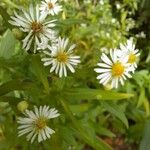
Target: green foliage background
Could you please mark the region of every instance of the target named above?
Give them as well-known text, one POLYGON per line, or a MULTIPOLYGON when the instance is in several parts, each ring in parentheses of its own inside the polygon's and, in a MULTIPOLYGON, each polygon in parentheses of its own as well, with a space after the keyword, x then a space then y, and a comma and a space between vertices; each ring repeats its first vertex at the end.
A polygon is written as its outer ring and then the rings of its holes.
POLYGON ((150 93, 150 74, 149 70, 150 60, 150 46, 149 42, 150 38, 150 4, 149 0, 104 0, 99 3, 99 0, 60 0, 63 7, 63 12, 57 17, 58 21, 56 29, 62 37, 69 37, 72 42, 77 44, 76 53, 81 56, 81 63, 76 70, 76 74, 71 74, 66 78, 59 79, 55 74, 49 74, 49 69, 42 66, 39 54, 28 53, 23 50, 21 41, 25 35, 24 35, 10 25, 8 21, 14 10, 19 12, 19 6, 27 9, 30 3, 36 4, 41 1, 35 0, 1 0, 0 3, 0 150, 31 150, 35 149, 44 150, 81 150, 89 148, 96 150, 107 150, 116 149, 115 146, 107 141, 118 139, 123 140, 123 146, 130 150, 150 150, 149 138, 150 130, 150 107, 149 103, 150 93), (120 43, 126 41, 129 37, 133 37, 141 54, 137 70, 132 79, 128 80, 125 85, 117 90, 111 90, 100 85, 96 79, 96 74, 93 70, 99 60, 102 51, 118 47, 120 43), (50 122, 50 126, 56 131, 52 138, 42 143, 35 143, 31 145, 24 137, 17 138, 17 127, 16 118, 22 114, 17 108, 17 104, 23 100, 27 101, 31 110, 34 105, 48 105, 59 110, 61 117, 50 122), (143 31, 147 38, 143 38, 138 35, 143 31))

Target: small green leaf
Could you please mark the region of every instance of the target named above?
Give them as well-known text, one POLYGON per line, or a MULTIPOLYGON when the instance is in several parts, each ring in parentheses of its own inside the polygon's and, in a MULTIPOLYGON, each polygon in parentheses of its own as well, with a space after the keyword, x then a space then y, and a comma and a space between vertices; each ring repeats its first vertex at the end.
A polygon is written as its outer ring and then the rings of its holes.
POLYGON ((114 115, 124 123, 127 128, 128 128, 128 121, 124 113, 120 107, 116 104, 112 102, 104 102, 102 103, 106 110, 114 115))
POLYGON ((145 97, 143 104, 145 109, 146 115, 147 116, 149 116, 150 114, 150 104, 147 98, 145 97))
POLYGON ((0 43, 0 57, 2 57, 6 59, 9 59, 12 55, 13 57, 13 55, 15 51, 14 52, 15 48, 15 41, 16 41, 11 31, 9 30, 7 30, 3 36, 0 43))
POLYGON ((145 95, 145 89, 143 87, 140 91, 140 94, 137 106, 138 108, 144 103, 145 95))
POLYGON ((115 134, 110 131, 106 128, 105 129, 102 125, 95 123, 90 122, 90 125, 94 128, 96 132, 100 135, 111 137, 115 137, 115 134))

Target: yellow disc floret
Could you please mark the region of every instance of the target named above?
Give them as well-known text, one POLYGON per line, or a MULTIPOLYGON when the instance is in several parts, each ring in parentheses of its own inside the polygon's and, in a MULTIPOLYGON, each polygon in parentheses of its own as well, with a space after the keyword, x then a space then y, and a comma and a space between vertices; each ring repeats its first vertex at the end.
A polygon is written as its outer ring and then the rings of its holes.
POLYGON ((31 28, 33 31, 33 33, 37 33, 42 32, 43 28, 43 25, 40 23, 36 21, 35 21, 31 23, 31 28))
POLYGON ((123 63, 118 62, 114 64, 113 63, 112 70, 112 75, 116 77, 118 77, 122 76, 123 72, 124 74, 125 67, 121 64, 123 63))
POLYGON ((58 53, 58 54, 56 58, 58 62, 62 63, 66 63, 68 61, 68 57, 67 53, 63 52, 62 52, 58 53))
POLYGON ((137 57, 136 56, 135 54, 130 54, 128 59, 128 63, 132 63, 131 64, 136 62, 137 57))
POLYGON ((53 5, 50 1, 48 4, 48 8, 51 9, 53 8, 53 5))
POLYGON ((46 119, 41 117, 41 118, 38 119, 35 123, 37 131, 44 129, 46 126, 46 119))

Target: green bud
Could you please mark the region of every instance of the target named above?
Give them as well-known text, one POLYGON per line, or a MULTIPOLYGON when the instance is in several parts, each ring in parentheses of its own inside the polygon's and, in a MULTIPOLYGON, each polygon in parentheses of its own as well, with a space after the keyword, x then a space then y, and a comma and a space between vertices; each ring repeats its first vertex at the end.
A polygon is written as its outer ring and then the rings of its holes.
POLYGON ((19 111, 24 112, 28 107, 28 105, 27 101, 22 101, 18 103, 17 107, 19 111))
POLYGON ((16 39, 21 40, 22 40, 23 36, 23 32, 17 28, 14 28, 13 27, 12 32, 16 39))
POLYGON ((109 90, 108 91, 112 89, 111 85, 109 84, 107 84, 104 86, 105 90, 109 90))

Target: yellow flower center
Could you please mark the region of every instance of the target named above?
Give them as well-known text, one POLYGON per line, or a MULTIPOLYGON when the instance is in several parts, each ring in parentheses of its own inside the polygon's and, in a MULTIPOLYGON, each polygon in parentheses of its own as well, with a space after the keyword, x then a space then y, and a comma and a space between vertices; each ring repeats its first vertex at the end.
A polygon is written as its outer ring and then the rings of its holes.
POLYGON ((53 8, 53 5, 50 1, 48 4, 48 8, 51 9, 53 8))
POLYGON ((59 52, 61 53, 58 53, 57 57, 56 57, 58 62, 62 63, 66 63, 68 61, 68 57, 67 53, 63 52, 59 52))
POLYGON ((112 75, 116 77, 117 75, 117 77, 121 76, 124 72, 125 68, 122 64, 123 63, 118 62, 116 63, 112 66, 112 75))
POLYGON ((46 126, 46 119, 44 118, 39 118, 36 122, 35 124, 38 131, 44 129, 46 126))
POLYGON ((33 34, 34 33, 42 32, 43 28, 43 25, 40 23, 36 21, 35 21, 31 23, 31 29, 33 30, 33 34))
POLYGON ((137 57, 136 56, 135 54, 130 54, 129 56, 128 63, 132 63, 131 64, 136 62, 137 57))

